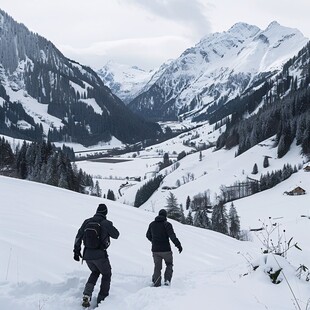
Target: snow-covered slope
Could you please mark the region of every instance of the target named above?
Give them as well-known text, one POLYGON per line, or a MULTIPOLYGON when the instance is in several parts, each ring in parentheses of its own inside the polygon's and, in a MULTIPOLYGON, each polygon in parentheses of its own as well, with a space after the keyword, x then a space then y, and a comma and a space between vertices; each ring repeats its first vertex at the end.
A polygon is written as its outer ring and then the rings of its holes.
POLYGON ((132 109, 148 117, 160 119, 170 119, 178 116, 182 118, 195 116, 206 113, 208 107, 216 103, 220 106, 244 92, 258 83, 262 83, 265 78, 279 71, 286 60, 297 54, 300 49, 305 46, 308 41, 299 30, 282 26, 276 22, 272 22, 266 29, 262 30, 255 26, 242 23, 237 23, 227 31, 222 33, 214 33, 206 36, 195 46, 186 50, 182 55, 171 63, 149 90, 141 94, 129 104, 132 109))
MULTIPOLYGON (((182 243, 184 250, 180 255, 174 252, 174 276, 171 288, 155 288, 149 287, 153 264, 149 244, 145 237, 145 231, 155 214, 109 201, 105 201, 109 207, 109 217, 121 233, 119 240, 114 240, 109 250, 113 271, 110 295, 99 309, 151 310, 160 308, 165 309, 205 309, 206 303, 210 309, 261 309, 286 310, 293 309, 293 302, 287 285, 284 281, 278 285, 274 285, 262 270, 251 272, 247 262, 242 255, 253 259, 261 257, 256 243, 242 242, 214 232, 187 226, 173 222, 175 230, 182 243), (246 273, 250 275, 241 277, 246 273)), ((17 310, 44 309, 75 309, 79 306, 84 284, 89 274, 86 264, 81 265, 72 260, 72 248, 75 235, 82 221, 94 213, 100 199, 36 183, 0 177, 1 210, 0 225, 1 266, 0 271, 0 297, 1 307, 17 310)), ((295 229, 303 229, 303 234, 298 235, 300 244, 308 254, 309 244, 305 242, 309 231, 306 220, 295 223, 300 212, 310 212, 305 196, 298 200, 298 209, 287 219, 295 229)), ((295 279, 293 266, 281 261, 289 281, 301 304, 305 305, 309 285, 304 281, 295 279)), ((259 200, 251 199, 248 208, 263 216, 259 200)), ((291 208, 291 202, 283 202, 281 215, 291 208)), ((242 219, 248 221, 252 216, 244 210, 242 219)), ((276 203, 277 189, 273 194, 272 202, 276 203)), ((309 256, 303 263, 309 263, 309 256)))
POLYGON ((146 71, 136 66, 131 66, 117 63, 113 61, 109 61, 105 66, 97 71, 99 77, 103 80, 104 84, 110 88, 112 92, 116 95, 121 99, 127 104, 128 103, 141 93, 148 90, 149 88, 159 77, 172 60, 170 60, 161 65, 159 69, 149 70, 151 71, 146 71))
MULTIPOLYGON (((170 166, 167 169, 168 174, 163 181, 160 188, 142 207, 151 210, 154 203, 158 206, 165 205, 170 190, 162 190, 163 187, 174 188, 173 192, 178 198, 178 202, 184 206, 188 195, 192 197, 197 194, 209 190, 211 201, 216 202, 216 196, 221 195, 221 186, 230 186, 238 181, 242 182, 246 181, 248 177, 259 180, 261 175, 269 173, 276 170, 282 169, 284 164, 288 163, 294 166, 302 165, 307 159, 300 155, 300 147, 292 146, 290 151, 281 159, 277 159, 277 148, 273 147, 274 144, 273 137, 255 146, 237 157, 235 157, 236 148, 229 150, 222 149, 217 151, 212 148, 202 151, 202 159, 200 160, 198 152, 184 157, 180 162, 180 166, 173 172, 170 166), (263 161, 265 156, 268 156, 270 165, 268 168, 263 168, 263 161), (258 167, 258 175, 253 175, 252 173, 255 162, 258 167), (189 173, 193 175, 193 180, 188 180, 189 173), (180 186, 176 185, 179 179, 180 186)), ((287 190, 296 184, 287 185, 287 190)), ((125 193, 123 199, 129 200, 125 193)), ((167 146, 166 150, 174 145, 167 146)))

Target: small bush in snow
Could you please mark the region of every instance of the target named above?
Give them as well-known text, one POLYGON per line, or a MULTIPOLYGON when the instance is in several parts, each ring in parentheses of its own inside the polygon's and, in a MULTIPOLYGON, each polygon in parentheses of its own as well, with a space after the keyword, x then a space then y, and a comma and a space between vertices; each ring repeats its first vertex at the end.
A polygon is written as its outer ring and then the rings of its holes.
POLYGON ((249 231, 253 231, 263 246, 262 251, 264 254, 271 253, 287 258, 287 253, 291 248, 295 248, 301 250, 297 243, 298 242, 293 242, 293 236, 287 241, 285 229, 281 230, 280 228, 280 224, 276 222, 271 221, 271 218, 269 218, 269 222, 268 224, 259 220, 263 225, 259 228, 252 229, 249 231))

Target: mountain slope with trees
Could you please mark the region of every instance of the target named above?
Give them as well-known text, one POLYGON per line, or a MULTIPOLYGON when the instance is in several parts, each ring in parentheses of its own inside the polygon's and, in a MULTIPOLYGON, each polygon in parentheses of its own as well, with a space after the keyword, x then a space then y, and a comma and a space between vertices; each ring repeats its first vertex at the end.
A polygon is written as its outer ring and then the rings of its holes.
POLYGON ((304 154, 310 155, 310 89, 309 85, 310 81, 310 43, 308 43, 298 54, 287 62, 280 73, 273 78, 268 80, 262 87, 253 92, 234 100, 234 111, 227 109, 222 109, 213 113, 211 120, 221 122, 226 116, 226 130, 219 138, 217 142, 217 148, 223 147, 230 148, 238 145, 238 149, 237 154, 240 154, 253 146, 270 137, 276 135, 275 144, 278 148, 278 157, 281 158, 287 153, 294 140, 300 145, 304 154))
POLYGON ((130 143, 156 137, 160 131, 160 127, 156 124, 146 121, 132 113, 119 98, 112 94, 95 72, 91 69, 65 57, 52 43, 39 35, 30 31, 22 24, 18 23, 0 9, 0 79, 1 83, 0 90, 0 133, 22 138, 27 138, 33 140, 47 136, 50 141, 78 142, 84 145, 91 145, 103 141, 109 141, 112 135, 126 143, 130 143), (35 99, 28 105, 29 98, 35 99))

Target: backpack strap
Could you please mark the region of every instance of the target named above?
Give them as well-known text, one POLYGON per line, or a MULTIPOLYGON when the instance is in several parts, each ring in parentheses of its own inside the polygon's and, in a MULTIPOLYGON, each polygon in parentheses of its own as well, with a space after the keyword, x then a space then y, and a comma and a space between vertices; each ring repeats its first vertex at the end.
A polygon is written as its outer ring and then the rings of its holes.
POLYGON ((110 242, 110 237, 109 233, 104 224, 103 224, 106 219, 105 219, 100 222, 101 232, 102 234, 102 230, 106 230, 105 231, 107 235, 104 239, 101 240, 101 246, 102 246, 104 242, 105 244, 105 240, 108 239, 108 241, 105 245, 107 246, 104 248, 99 247, 103 250, 106 251, 107 251, 108 246, 109 248, 110 242))

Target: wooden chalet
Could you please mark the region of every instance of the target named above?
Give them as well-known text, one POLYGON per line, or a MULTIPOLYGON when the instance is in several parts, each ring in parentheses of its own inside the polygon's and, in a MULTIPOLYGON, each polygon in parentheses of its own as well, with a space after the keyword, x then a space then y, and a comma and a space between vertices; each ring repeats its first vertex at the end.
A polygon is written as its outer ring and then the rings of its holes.
POLYGON ((290 191, 287 192, 287 190, 284 194, 290 195, 293 196, 298 195, 302 195, 306 194, 306 191, 302 188, 299 186, 296 187, 290 191))
POLYGON ((308 164, 307 166, 303 168, 304 171, 309 172, 310 172, 310 165, 308 164))

